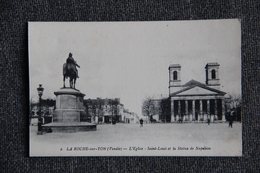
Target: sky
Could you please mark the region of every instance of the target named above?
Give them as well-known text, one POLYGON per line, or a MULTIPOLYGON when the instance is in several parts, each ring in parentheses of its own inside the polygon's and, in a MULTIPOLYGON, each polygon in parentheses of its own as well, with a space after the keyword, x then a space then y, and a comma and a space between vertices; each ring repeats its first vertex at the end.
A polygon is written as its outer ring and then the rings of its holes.
MULTIPOLYGON (((76 88, 86 95, 84 99, 101 97, 102 98, 119 98, 124 107, 130 111, 141 115, 141 108, 143 100, 148 97, 156 97, 160 95, 167 97, 168 93, 169 76, 168 69, 170 64, 181 64, 181 83, 184 84, 193 79, 205 84, 205 64, 212 62, 217 62, 220 64, 219 75, 221 85, 220 90, 231 94, 241 94, 241 25, 238 19, 228 19, 226 20, 171 21, 133 22, 29 22, 29 63, 30 97, 31 101, 38 101, 37 88, 41 83, 44 89, 43 99, 51 98, 55 99, 54 92, 63 87, 63 82, 62 67, 71 52, 75 61, 81 66, 78 69, 79 77, 76 82, 76 88)), ((69 86, 67 79, 66 86, 69 86)))

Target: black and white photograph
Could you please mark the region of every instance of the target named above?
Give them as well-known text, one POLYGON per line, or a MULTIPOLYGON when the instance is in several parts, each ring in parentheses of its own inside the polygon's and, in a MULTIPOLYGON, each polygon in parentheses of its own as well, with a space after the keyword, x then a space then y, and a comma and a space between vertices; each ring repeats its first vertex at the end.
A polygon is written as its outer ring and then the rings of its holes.
POLYGON ((241 22, 237 19, 222 19, 218 20, 163 21, 129 22, 28 22, 29 76, 29 157, 68 156, 242 156, 242 148, 241 79, 241 22))

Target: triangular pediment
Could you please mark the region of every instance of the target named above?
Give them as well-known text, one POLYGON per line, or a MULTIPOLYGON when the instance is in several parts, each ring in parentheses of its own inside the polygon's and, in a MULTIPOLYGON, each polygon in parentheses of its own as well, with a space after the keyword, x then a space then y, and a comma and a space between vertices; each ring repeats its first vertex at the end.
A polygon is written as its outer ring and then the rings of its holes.
POLYGON ((205 88, 203 88, 199 86, 194 86, 196 87, 193 87, 178 93, 179 94, 175 94, 178 96, 183 95, 181 96, 186 95, 190 95, 188 96, 197 95, 218 95, 219 93, 213 91, 205 88))
POLYGON ((170 94, 171 97, 178 96, 190 96, 213 95, 217 95, 224 96, 226 93, 216 89, 210 87, 204 84, 194 80, 190 80, 190 81, 183 85, 182 85, 180 90, 170 94))

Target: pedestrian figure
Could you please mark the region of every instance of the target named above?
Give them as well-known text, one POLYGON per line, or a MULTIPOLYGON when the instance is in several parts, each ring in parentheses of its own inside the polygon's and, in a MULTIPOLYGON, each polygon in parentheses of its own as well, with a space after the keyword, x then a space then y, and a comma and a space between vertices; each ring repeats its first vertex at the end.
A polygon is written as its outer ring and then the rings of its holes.
POLYGON ((227 126, 232 128, 233 121, 231 119, 229 122, 229 126, 227 126))
POLYGON ((234 115, 234 111, 231 111, 229 121, 229 126, 227 126, 232 128, 233 121, 234 115))
POLYGON ((143 119, 140 119, 140 127, 143 127, 143 119))
POLYGON ((208 125, 210 125, 210 119, 208 119, 207 123, 208 121, 208 125))

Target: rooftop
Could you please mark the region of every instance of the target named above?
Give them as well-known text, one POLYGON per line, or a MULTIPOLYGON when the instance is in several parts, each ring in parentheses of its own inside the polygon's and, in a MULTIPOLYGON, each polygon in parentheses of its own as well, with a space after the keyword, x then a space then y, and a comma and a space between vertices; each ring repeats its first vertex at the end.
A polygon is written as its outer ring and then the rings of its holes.
POLYGON ((210 62, 212 63, 208 63, 207 62, 206 67, 209 66, 218 66, 220 65, 216 62, 210 62))
POLYGON ((176 68, 181 67, 180 64, 170 64, 169 68, 176 68))

